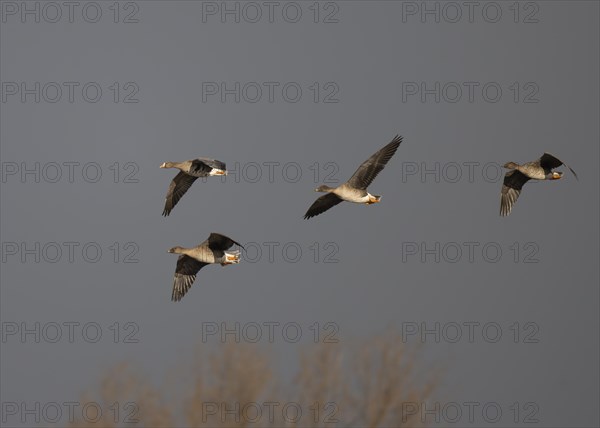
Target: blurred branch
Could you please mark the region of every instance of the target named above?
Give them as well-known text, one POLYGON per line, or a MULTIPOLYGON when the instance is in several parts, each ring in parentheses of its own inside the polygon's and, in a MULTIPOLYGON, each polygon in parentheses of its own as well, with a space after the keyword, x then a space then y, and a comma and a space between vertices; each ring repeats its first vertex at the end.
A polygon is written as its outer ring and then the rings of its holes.
MULTIPOLYGON (((180 394, 184 398, 168 404, 164 398, 168 393, 174 396, 185 389, 176 382, 169 388, 157 389, 147 384, 126 365, 119 365, 109 372, 103 380, 96 395, 104 409, 116 402, 136 404, 135 422, 124 417, 131 416, 131 409, 120 409, 120 420, 108 411, 98 422, 76 420, 72 427, 100 427, 135 426, 158 427, 179 426, 184 423, 188 426, 233 427, 323 427, 418 427, 423 425, 419 413, 404 414, 403 403, 426 403, 439 384, 441 369, 426 367, 423 362, 421 345, 405 345, 395 331, 390 331, 354 347, 339 344, 319 343, 301 353, 297 371, 292 383, 283 381, 273 373, 269 356, 254 345, 227 343, 210 352, 202 348, 185 378, 191 382, 191 389, 180 394), (291 420, 282 409, 286 404, 301 410, 302 417, 297 421, 291 420)), ((88 401, 93 400, 93 395, 87 394, 83 397, 88 401)))

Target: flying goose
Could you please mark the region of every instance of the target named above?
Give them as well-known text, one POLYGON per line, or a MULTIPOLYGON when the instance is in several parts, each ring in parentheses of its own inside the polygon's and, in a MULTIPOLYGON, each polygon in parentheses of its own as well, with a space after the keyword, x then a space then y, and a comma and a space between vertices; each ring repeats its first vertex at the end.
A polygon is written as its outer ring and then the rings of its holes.
POLYGON ((164 162, 159 168, 178 168, 180 171, 171 182, 166 197, 165 206, 162 215, 167 217, 174 207, 191 186, 197 178, 210 176, 227 175, 226 164, 220 161, 208 158, 199 158, 197 159, 180 162, 164 162))
POLYGON ((394 154, 402 141, 403 137, 397 135, 393 140, 361 164, 351 178, 345 183, 335 188, 332 188, 326 185, 322 185, 315 189, 316 192, 325 192, 326 194, 320 197, 313 203, 304 216, 304 219, 309 219, 324 212, 343 201, 365 204, 368 205, 380 202, 381 196, 377 195, 371 195, 367 190, 367 188, 382 170, 394 154))
POLYGON ((569 169, 578 180, 577 175, 574 170, 557 158, 548 153, 544 153, 539 159, 520 165, 514 162, 508 162, 503 166, 509 170, 505 175, 501 192, 501 197, 500 216, 508 216, 520 194, 524 184, 531 179, 536 180, 556 180, 561 178, 564 173, 552 170, 563 165, 569 169))
POLYGON ((226 251, 234 245, 244 248, 242 245, 226 236, 216 233, 211 233, 209 237, 199 245, 192 248, 186 248, 178 246, 172 248, 168 250, 169 253, 180 254, 177 261, 177 265, 174 277, 172 295, 172 301, 180 301, 190 288, 194 281, 199 270, 209 264, 221 264, 222 266, 239 263, 240 259, 240 251, 226 251))

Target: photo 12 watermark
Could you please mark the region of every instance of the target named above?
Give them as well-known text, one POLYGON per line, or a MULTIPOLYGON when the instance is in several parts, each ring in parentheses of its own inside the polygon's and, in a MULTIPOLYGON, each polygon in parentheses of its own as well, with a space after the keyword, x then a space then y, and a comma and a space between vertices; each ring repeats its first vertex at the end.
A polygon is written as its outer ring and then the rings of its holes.
POLYGON ((123 402, 101 403, 93 401, 82 402, 78 401, 48 402, 36 401, 32 402, 20 401, 2 401, 2 424, 9 424, 37 424, 66 426, 64 424, 72 424, 78 421, 83 421, 89 424, 94 424, 109 423, 131 425, 139 423, 140 409, 136 402, 123 402))
POLYGON ((139 164, 131 161, 125 162, 117 161, 106 163, 91 161, 48 161, 44 162, 6 161, 2 161, 0 165, 0 180, 2 184, 11 183, 53 183, 97 183, 104 181, 129 184, 140 182, 138 175, 140 170, 139 164))
POLYGON ((101 102, 109 102, 117 104, 135 104, 139 103, 140 86, 135 81, 102 83, 91 81, 76 81, 48 82, 32 81, 28 82, 20 81, 1 81, 0 101, 4 104, 11 103, 60 104, 95 104, 101 102))
POLYGON ((237 24, 258 24, 262 23, 275 24, 295 24, 303 22, 308 22, 316 24, 336 24, 340 22, 340 2, 324 1, 296 1, 201 1, 201 23, 237 24))
POLYGON ((279 342, 289 344, 293 344, 301 342, 313 343, 336 344, 340 342, 339 336, 340 328, 338 324, 330 321, 322 322, 317 321, 309 324, 292 321, 281 322, 277 321, 221 322, 205 321, 200 323, 202 343, 212 342, 217 343, 274 343, 279 342))
POLYGON ((102 343, 135 344, 140 342, 140 328, 138 324, 130 321, 113 323, 108 325, 93 321, 82 322, 78 321, 50 321, 46 322, 4 321, 1 324, 1 340, 3 344, 31 343, 40 344, 66 344, 82 343, 93 344, 102 343))
POLYGON ((540 245, 535 241, 503 243, 491 241, 480 242, 476 241, 448 241, 444 242, 438 241, 431 242, 403 241, 401 245, 401 263, 448 263, 452 264, 459 263, 492 263, 509 262, 521 264, 533 264, 540 263, 540 245))
POLYGON ((340 86, 336 81, 317 82, 275 81, 202 81, 201 86, 201 95, 202 103, 218 103, 271 104, 278 103, 295 104, 303 101, 318 104, 340 104, 340 86))
MULTIPOLYGON (((333 161, 326 161, 322 162, 316 161, 310 163, 293 161, 271 160, 273 161, 249 161, 241 162, 237 161, 227 163, 227 175, 220 176, 220 182, 250 183, 271 184, 280 182, 291 183, 297 183, 304 179, 308 178, 315 184, 323 183, 328 184, 336 184, 340 182, 338 176, 340 169, 339 165, 333 161)), ((214 177, 202 177, 202 182, 214 181, 214 177)))
POLYGON ((291 401, 283 402, 279 401, 243 402, 206 401, 202 403, 202 423, 235 424, 245 423, 243 424, 262 426, 267 423, 271 424, 279 422, 301 426, 312 426, 309 424, 339 424, 340 409, 337 403, 331 401, 323 403, 315 402, 304 405, 298 402, 291 401))
POLYGON ((452 184, 459 183, 474 183, 478 182, 495 183, 502 181, 507 170, 499 162, 463 161, 430 162, 402 161, 399 166, 402 183, 414 182, 425 183, 448 183, 452 184))
POLYGON ((474 399, 473 401, 452 402, 409 402, 403 402, 401 406, 401 419, 403 423, 410 421, 418 420, 427 427, 431 424, 447 424, 451 426, 481 426, 485 424, 496 424, 496 426, 505 426, 513 424, 540 424, 540 405, 534 401, 505 403, 497 401, 490 401, 482 402, 474 399))
POLYGON ((540 103, 540 87, 538 83, 533 81, 520 82, 516 81, 505 83, 489 81, 402 81, 401 86, 401 97, 402 103, 413 103, 418 102, 422 103, 451 104, 463 103, 470 104, 478 103, 493 104, 501 102, 508 102, 514 104, 535 104, 540 103))
POLYGON ((497 24, 501 22, 507 22, 515 24, 536 24, 540 22, 540 3, 532 1, 401 1, 401 23, 441 24, 476 23, 497 24))
POLYGON ((480 321, 467 321, 427 322, 407 321, 401 323, 401 339, 403 343, 416 341, 422 343, 448 344, 465 343, 480 343, 495 344, 501 342, 520 344, 536 344, 540 342, 540 325, 532 321, 522 322, 516 321, 512 322, 480 321))
POLYGON ((266 241, 258 242, 250 241, 243 244, 243 261, 249 263, 294 263, 306 262, 330 264, 339 263, 340 245, 333 241, 302 243, 294 241, 280 242, 282 241, 266 241))
POLYGON ((64 263, 70 264, 77 263, 84 263, 95 264, 101 262, 107 263, 126 264, 139 263, 140 246, 134 241, 103 243, 92 241, 50 241, 46 242, 36 241, 31 242, 23 241, 2 241, 0 257, 2 264, 11 263, 47 263, 51 264, 64 263))
POLYGON ((1 1, 0 6, 0 21, 4 24, 18 23, 23 24, 36 24, 40 23, 51 24, 79 23, 96 24, 103 22, 111 22, 117 24, 135 24, 140 22, 140 2, 128 1, 1 1))

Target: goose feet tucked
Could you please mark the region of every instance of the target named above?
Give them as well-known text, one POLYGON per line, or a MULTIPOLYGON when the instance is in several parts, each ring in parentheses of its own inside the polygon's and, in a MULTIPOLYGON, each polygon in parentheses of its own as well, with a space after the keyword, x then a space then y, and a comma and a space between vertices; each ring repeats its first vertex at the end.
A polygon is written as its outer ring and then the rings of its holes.
POLYGON ((240 251, 235 251, 229 252, 225 252, 224 255, 224 261, 220 265, 225 266, 231 264, 236 264, 240 263, 240 251))
POLYGON ((367 205, 378 203, 379 203, 381 199, 381 196, 379 195, 374 195, 368 194, 368 201, 364 203, 367 205))

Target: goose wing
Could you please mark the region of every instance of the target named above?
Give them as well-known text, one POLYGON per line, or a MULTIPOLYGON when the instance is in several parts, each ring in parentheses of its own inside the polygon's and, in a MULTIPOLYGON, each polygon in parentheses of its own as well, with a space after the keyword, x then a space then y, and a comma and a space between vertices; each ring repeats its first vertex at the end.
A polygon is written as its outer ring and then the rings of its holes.
POLYGON ((227 250, 233 246, 234 244, 240 246, 238 247, 245 248, 241 244, 224 235, 217 233, 211 233, 208 239, 201 244, 202 245, 208 246, 209 249, 213 251, 223 251, 227 250))
POLYGON ((204 263, 186 255, 180 255, 177 261, 177 267, 174 275, 172 295, 172 301, 180 301, 190 288, 194 281, 199 270, 209 263, 204 263))
POLYGON ((189 169, 188 174, 197 177, 208 177, 213 168, 225 170, 225 164, 219 161, 207 158, 197 158, 199 159, 192 160, 189 169))
POLYGON ((183 172, 179 172, 171 182, 165 199, 165 204, 162 216, 168 216, 174 207, 191 186, 198 177, 194 176, 188 174, 183 172))
POLYGON ((313 203, 304 216, 304 219, 309 219, 322 213, 326 211, 332 207, 343 201, 336 195, 331 192, 316 199, 317 200, 313 203))
POLYGON ((361 164, 352 177, 348 180, 348 184, 354 188, 365 190, 372 182, 376 177, 384 168, 396 151, 403 139, 401 136, 395 136, 393 140, 361 164))
POLYGON ((198 164, 198 166, 203 165, 204 170, 207 170, 207 175, 211 170, 212 168, 217 169, 226 170, 226 165, 225 163, 218 160, 213 159, 209 158, 198 158, 192 162, 192 168, 194 168, 195 164, 198 164))
POLYGON ((505 176, 501 192, 501 202, 500 215, 505 217, 509 215, 521 192, 522 186, 531 179, 524 174, 517 170, 511 170, 505 174, 505 176))
POLYGON ((540 165, 547 174, 553 169, 557 168, 563 165, 569 169, 576 179, 578 179, 577 175, 573 169, 563 162, 554 156, 548 153, 544 153, 538 161, 540 165))

